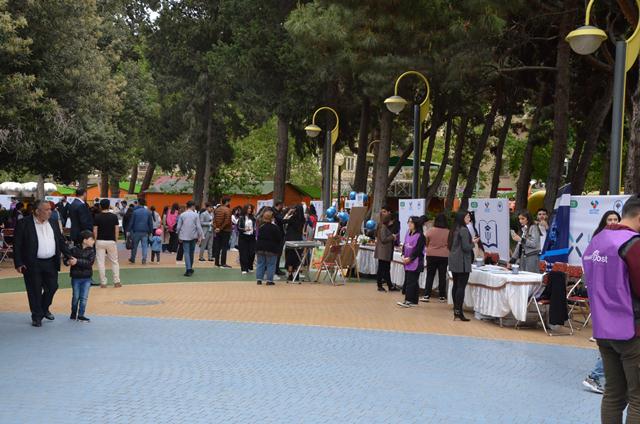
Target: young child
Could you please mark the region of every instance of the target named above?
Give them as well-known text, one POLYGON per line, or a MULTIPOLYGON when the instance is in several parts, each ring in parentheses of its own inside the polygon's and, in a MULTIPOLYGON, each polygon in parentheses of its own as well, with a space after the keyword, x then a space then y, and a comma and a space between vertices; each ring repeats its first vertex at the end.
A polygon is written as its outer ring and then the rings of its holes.
POLYGON ((162 250, 162 244, 163 240, 162 235, 162 229, 159 228, 155 230, 154 236, 150 238, 151 248, 151 263, 154 264, 154 258, 157 258, 158 265, 160 261, 160 254, 162 250))
MULTIPOLYGON (((95 259, 95 251, 94 247, 95 241, 92 231, 88 230, 83 230, 80 235, 81 239, 81 247, 73 247, 71 250, 71 257, 76 259, 75 264, 71 266, 70 273, 73 292, 70 319, 86 323, 90 323, 90 319, 85 316, 85 312, 90 286, 92 282, 92 269, 95 259)), ((66 258, 64 264, 68 264, 66 258)))

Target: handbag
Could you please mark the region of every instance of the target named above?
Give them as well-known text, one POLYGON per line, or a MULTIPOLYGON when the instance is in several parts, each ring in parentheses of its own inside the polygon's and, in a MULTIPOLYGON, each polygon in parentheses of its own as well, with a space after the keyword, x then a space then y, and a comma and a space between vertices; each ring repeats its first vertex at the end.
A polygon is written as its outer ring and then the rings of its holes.
POLYGON ((127 250, 131 250, 133 245, 133 243, 132 239, 130 235, 127 235, 126 238, 125 242, 125 246, 127 250))

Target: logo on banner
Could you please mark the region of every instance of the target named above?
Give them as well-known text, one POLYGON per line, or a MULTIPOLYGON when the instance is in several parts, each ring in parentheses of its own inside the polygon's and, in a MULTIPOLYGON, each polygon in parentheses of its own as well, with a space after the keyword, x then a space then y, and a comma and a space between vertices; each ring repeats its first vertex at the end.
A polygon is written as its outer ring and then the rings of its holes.
POLYGON ((490 203, 489 201, 485 201, 484 204, 485 208, 485 212, 488 213, 490 213, 490 203))
POLYGON ((504 207, 502 201, 501 201, 497 203, 497 208, 498 212, 502 212, 504 207))
POLYGON ((592 254, 592 255, 587 256, 586 255, 584 259, 588 261, 604 263, 608 263, 608 256, 600 256, 600 252, 596 249, 592 254))
POLYGON ((622 211, 623 205, 624 207, 624 202, 621 200, 617 200, 614 204, 614 205, 613 209, 620 214, 622 211))
POLYGON ((405 206, 405 202, 403 201, 400 202, 400 207, 404 208, 405 206))
POLYGON ((576 200, 571 200, 570 202, 570 206, 573 210, 574 209, 578 207, 578 201, 576 200))
POLYGON ((478 207, 478 203, 476 201, 472 201, 474 202, 471 202, 471 206, 474 210, 475 209, 478 207))
POLYGON ((569 255, 571 255, 572 251, 575 250, 577 255, 580 257, 583 255, 579 246, 580 242, 584 236, 584 233, 580 233, 577 238, 574 239, 573 235, 569 233, 569 243, 570 241, 569 255))
POLYGON ((600 209, 598 208, 599 204, 599 201, 597 200, 593 200, 590 202, 591 208, 589 211, 589 214, 595 215, 596 214, 600 214, 600 209))
POLYGON ((482 244, 488 248, 492 247, 497 248, 498 246, 498 227, 496 221, 493 220, 489 221, 480 220, 480 229, 482 233, 482 244))

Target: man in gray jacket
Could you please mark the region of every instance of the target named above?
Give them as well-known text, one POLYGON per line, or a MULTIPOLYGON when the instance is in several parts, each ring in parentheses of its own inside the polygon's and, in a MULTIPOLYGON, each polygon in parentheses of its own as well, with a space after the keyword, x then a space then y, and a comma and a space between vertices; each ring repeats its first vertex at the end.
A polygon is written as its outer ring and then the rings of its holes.
POLYGON ((204 235, 203 240, 200 245, 199 261, 205 261, 204 256, 205 249, 207 251, 208 257, 208 261, 213 261, 213 231, 212 227, 213 215, 213 207, 209 203, 205 203, 205 208, 200 214, 200 222, 204 235))
POLYGON ((203 231, 198 214, 195 210, 195 203, 192 201, 187 201, 187 210, 179 216, 176 229, 179 241, 183 244, 184 256, 186 271, 184 275, 188 277, 194 274, 193 264, 196 242, 200 243, 204 236, 203 231))

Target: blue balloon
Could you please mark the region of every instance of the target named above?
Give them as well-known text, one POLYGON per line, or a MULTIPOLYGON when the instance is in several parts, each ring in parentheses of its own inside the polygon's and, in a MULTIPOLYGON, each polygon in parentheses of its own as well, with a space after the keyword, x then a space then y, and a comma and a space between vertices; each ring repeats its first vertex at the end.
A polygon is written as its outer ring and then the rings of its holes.
POLYGON ((365 228, 369 230, 375 230, 376 226, 376 221, 371 219, 367 221, 365 225, 365 228))
POLYGON ((343 211, 338 214, 338 218, 342 223, 346 223, 349 219, 349 215, 348 213, 343 211))
POLYGON ((330 219, 334 217, 336 213, 336 209, 333 207, 331 207, 326 210, 326 217, 330 219))
POLYGON ((363 195, 363 200, 364 202, 368 201, 368 195, 366 194, 363 195))
POLYGON ((349 194, 349 200, 356 200, 357 194, 355 191, 351 191, 349 194))

